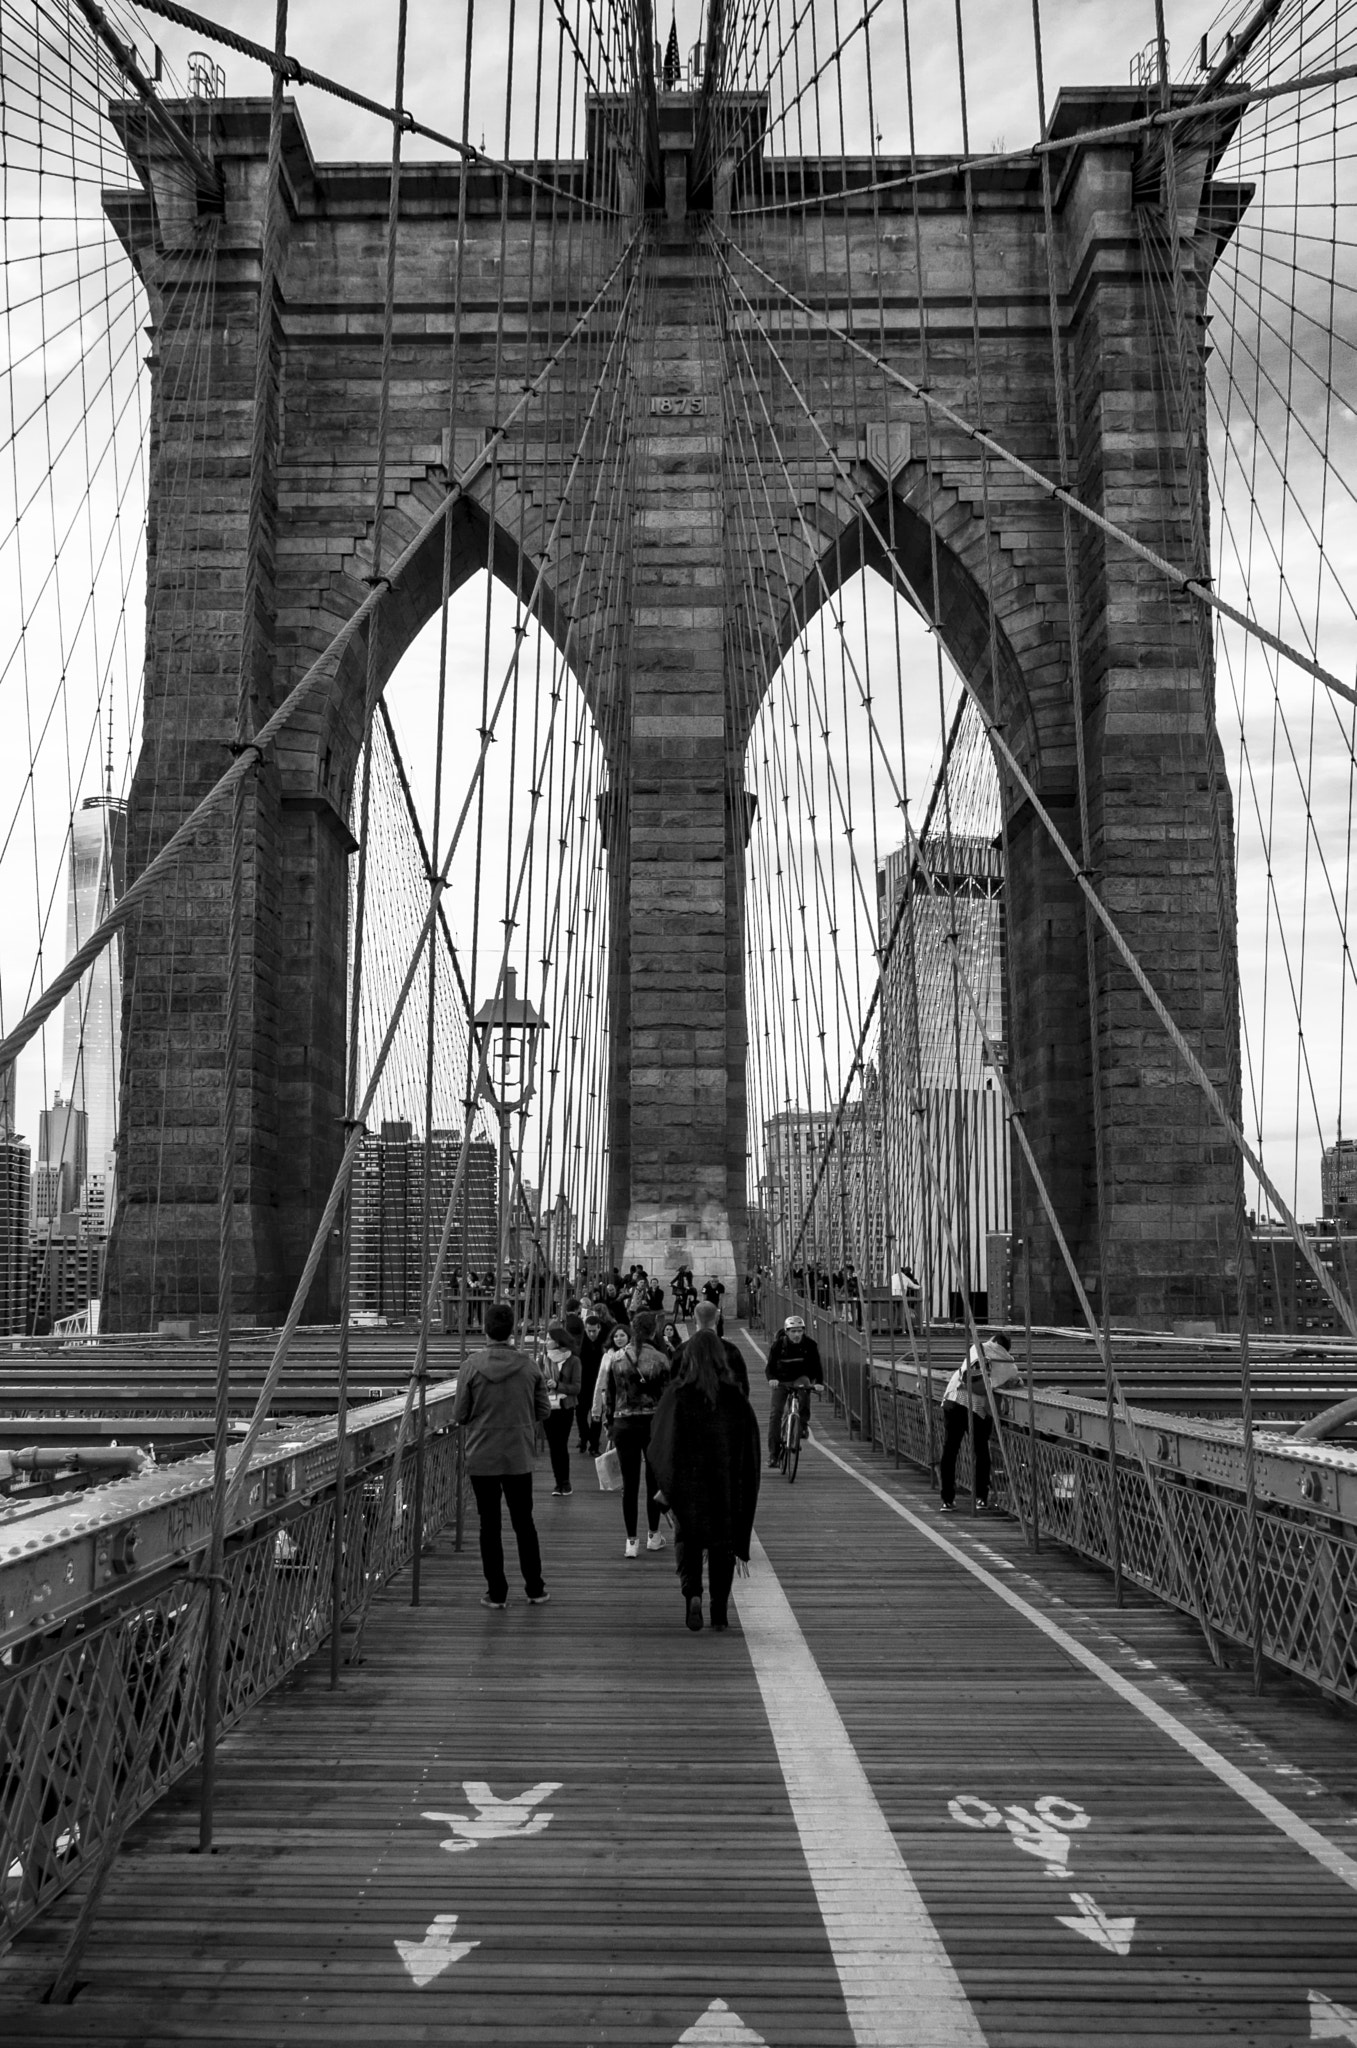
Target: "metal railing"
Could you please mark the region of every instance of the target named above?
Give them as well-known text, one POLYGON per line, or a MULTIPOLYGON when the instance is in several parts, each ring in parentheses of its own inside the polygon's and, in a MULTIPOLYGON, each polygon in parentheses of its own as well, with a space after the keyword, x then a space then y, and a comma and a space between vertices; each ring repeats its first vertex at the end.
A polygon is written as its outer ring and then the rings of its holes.
MULTIPOLYGON (((0 1952, 96 1859, 110 1834, 144 1811, 200 1760, 204 1732, 205 1544, 210 1511, 211 1460, 201 1458, 55 1502, 48 1511, 0 1528, 0 1952)), ((228 1536, 224 1570, 219 1728, 231 1726, 330 1635, 337 1451, 333 1421, 279 1436, 256 1453, 241 1510, 228 1536)), ((341 1614, 347 1620, 360 1613, 370 1590, 411 1560, 415 1547, 416 1464, 422 1454, 422 1543, 459 1513, 461 1438, 450 1426, 454 1381, 429 1391, 425 1439, 404 1449, 399 1474, 390 1474, 404 1400, 392 1399, 350 1411, 347 1441, 341 1614), (383 1489, 394 1477, 394 1511, 380 1512, 383 1489)))
MULTIPOLYGON (((1220 1638, 1247 1647, 1252 1641, 1242 1435, 1238 1425, 1139 1408, 1114 1427, 1115 1458, 1109 1458, 1106 1407, 1086 1396, 1039 1386, 998 1395, 1003 1442, 993 1442, 989 1510, 1017 1515, 1031 1540, 1056 1542, 1101 1568, 1112 1568, 1112 1492, 1115 1485, 1122 1576, 1159 1599, 1203 1620, 1220 1638)), ((1254 1430, 1259 1515, 1258 1586, 1264 1656, 1344 1700, 1357 1704, 1357 1451, 1321 1443, 1295 1443, 1279 1432, 1254 1430)), ((797 1298, 768 1290, 768 1327, 795 1308, 820 1346, 830 1391, 854 1428, 889 1455, 930 1471, 941 1447, 943 1370, 928 1378, 912 1364, 882 1357, 882 1344, 797 1298)), ((959 1490, 970 1494, 970 1448, 963 1444, 958 1463, 959 1490)))

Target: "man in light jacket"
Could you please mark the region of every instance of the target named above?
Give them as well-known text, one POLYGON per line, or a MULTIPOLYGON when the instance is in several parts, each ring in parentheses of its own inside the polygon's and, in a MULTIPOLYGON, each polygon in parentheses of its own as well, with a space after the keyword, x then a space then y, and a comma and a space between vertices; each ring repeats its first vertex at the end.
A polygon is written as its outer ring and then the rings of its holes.
POLYGON ((1011 1341, 1006 1331, 1000 1331, 983 1346, 985 1371, 974 1346, 970 1348, 965 1365, 957 1368, 948 1381, 943 1397, 944 1442, 939 1467, 942 1511, 955 1512, 956 1466, 961 1446, 972 1434, 974 1445, 974 1504, 979 1511, 986 1508, 990 1477, 990 1443, 992 1419, 985 1383, 987 1370, 990 1388, 997 1390, 1018 1378, 1018 1369, 1011 1356, 1011 1341))
POLYGON ((552 1410, 542 1375, 535 1362, 510 1344, 514 1323, 513 1311, 506 1303, 496 1302, 485 1311, 486 1347, 469 1358, 461 1369, 452 1422, 465 1428, 464 1453, 479 1518, 480 1551, 487 1587, 480 1604, 501 1611, 507 1606, 508 1588, 503 1556, 501 1498, 507 1504, 529 1605, 543 1604, 550 1598, 543 1583, 540 1549, 532 1509, 532 1475, 537 1425, 546 1422, 552 1410))

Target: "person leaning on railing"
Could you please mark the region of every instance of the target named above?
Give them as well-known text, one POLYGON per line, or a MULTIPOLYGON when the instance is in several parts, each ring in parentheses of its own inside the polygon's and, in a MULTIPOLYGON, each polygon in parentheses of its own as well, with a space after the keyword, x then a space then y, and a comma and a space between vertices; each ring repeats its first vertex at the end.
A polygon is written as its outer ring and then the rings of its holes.
MULTIPOLYGON (((780 1463, 781 1429, 786 1403, 794 1383, 801 1378, 823 1386, 824 1378, 823 1367, 817 1343, 807 1335, 804 1317, 793 1313, 785 1319, 783 1330, 771 1341, 764 1373, 772 1388, 768 1438, 768 1461, 771 1467, 780 1463)), ((803 1437, 808 1435, 810 1400, 809 1387, 804 1387, 798 1395, 803 1437)))
MULTIPOLYGON (((990 1441, 992 1421, 979 1352, 972 1346, 963 1365, 957 1368, 948 1381, 943 1396, 944 1443, 939 1465, 942 1511, 955 1512, 956 1466, 962 1443, 973 1435, 974 1459, 973 1491, 976 1508, 986 1509, 990 1478, 990 1441)), ((1007 1332, 999 1331, 982 1348, 991 1388, 996 1390, 1018 1377, 1018 1369, 1011 1356, 1011 1340, 1007 1332)))

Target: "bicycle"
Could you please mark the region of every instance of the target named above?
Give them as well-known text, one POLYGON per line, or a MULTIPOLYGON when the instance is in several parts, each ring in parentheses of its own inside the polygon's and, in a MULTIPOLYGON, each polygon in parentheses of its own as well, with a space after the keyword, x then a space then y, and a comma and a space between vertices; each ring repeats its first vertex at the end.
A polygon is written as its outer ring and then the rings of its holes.
POLYGON ((808 1377, 802 1376, 789 1385, 780 1429, 780 1469, 790 1484, 795 1482, 803 1436, 801 1413, 801 1395, 810 1390, 813 1384, 808 1377))

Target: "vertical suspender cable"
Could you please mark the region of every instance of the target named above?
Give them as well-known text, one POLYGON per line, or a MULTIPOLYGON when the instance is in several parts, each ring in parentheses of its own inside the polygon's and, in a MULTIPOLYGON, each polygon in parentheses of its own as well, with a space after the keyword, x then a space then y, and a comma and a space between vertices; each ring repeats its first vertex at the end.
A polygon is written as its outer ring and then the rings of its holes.
MULTIPOLYGON (((245 780, 237 781, 232 796, 220 1160, 218 1306, 210 1541, 207 1568, 207 1622, 203 1677, 203 1742, 199 1811, 199 1851, 212 1847, 222 1666, 223 1589, 231 1363, 234 1227, 246 817, 249 799, 245 780)), ((275 53, 279 61, 272 80, 255 361, 247 536, 233 752, 239 754, 251 736, 257 679, 263 511, 275 407, 275 296, 279 258, 281 166, 288 0, 276 0, 275 53)))
MULTIPOLYGON (((389 194, 370 576, 375 586, 382 574, 384 508, 394 321, 395 273, 398 238, 408 0, 399 0, 396 42, 396 67, 389 194)), ((381 608, 376 609, 368 622, 363 736, 361 813, 354 918, 354 947, 345 1123, 346 1138, 351 1136, 357 1102, 360 1006, 362 983, 374 716, 381 685, 381 608)), ((343 1199, 342 1249, 336 1431, 336 1474, 331 1596, 330 1687, 338 1685, 341 1656, 341 1624, 345 1586, 347 1502, 346 1491, 348 1370, 353 1243, 354 1203, 351 1181, 343 1199)))
MULTIPOLYGON (((1192 602, 1204 720, 1211 833, 1212 867, 1220 949, 1226 1063, 1225 1088, 1228 1110, 1237 1120, 1243 1115, 1239 1044, 1240 991, 1233 890, 1233 864, 1225 830, 1225 796, 1221 786, 1223 755, 1217 732, 1212 634, 1204 606, 1194 598, 1192 602)), ((1259 1527, 1253 1423, 1247 1279, 1251 1256, 1242 1160, 1233 1176, 1232 1222, 1235 1251, 1240 1370, 1240 1399, 1246 1531, 1245 1589, 1254 1692, 1263 1690, 1263 1662, 1259 1527)), ((1211 572, 1200 492, 1199 446, 1203 430, 1196 401, 1197 354, 1189 330, 1173 127, 1164 124, 1164 182, 1189 497, 1193 523, 1194 577, 1209 582, 1211 572)), ((1154 0, 1161 106, 1166 112, 1171 105, 1163 0, 1154 0)))
MULTIPOLYGON (((1096 1208, 1099 1251, 1101 1343, 1105 1393, 1110 1535, 1116 1603, 1123 1604, 1118 1473, 1116 1449, 1114 1371, 1111 1332, 1110 1164, 1108 1154, 1101 1037, 1103 1008, 1098 978, 1095 920, 1086 900, 1082 903, 1090 1054, 1090 1084, 1095 1154, 1096 1208)), ((1072 518, 1068 506, 1062 502, 1062 544, 1069 636, 1070 675, 1080 829, 1080 860, 1092 885, 1092 838, 1089 800, 1082 659, 1082 615, 1072 518)), ((1051 157, 1043 150, 1041 167, 1048 305, 1059 477, 1065 491, 1073 488, 1065 378, 1055 268, 1051 157)), ((1035 73, 1041 141, 1048 140, 1040 9, 1040 0, 1032 0, 1035 73)))

